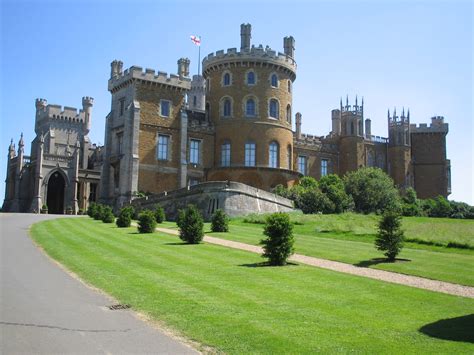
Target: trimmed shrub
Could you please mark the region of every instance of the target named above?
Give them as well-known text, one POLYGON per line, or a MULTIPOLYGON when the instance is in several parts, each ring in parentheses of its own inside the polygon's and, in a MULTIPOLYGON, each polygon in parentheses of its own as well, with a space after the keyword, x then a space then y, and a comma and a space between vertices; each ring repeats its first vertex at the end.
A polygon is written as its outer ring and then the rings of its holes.
POLYGON ((179 213, 178 218, 178 225, 180 229, 180 239, 188 243, 193 244, 199 244, 202 240, 204 235, 203 228, 203 218, 201 214, 197 208, 193 205, 188 205, 188 207, 183 211, 179 213))
POLYGON ((94 202, 93 202, 89 204, 87 211, 87 215, 92 218, 94 218, 94 217, 97 212, 97 204, 94 202))
POLYGON ((291 256, 294 252, 294 247, 293 226, 290 222, 289 214, 284 213, 275 213, 267 217, 263 232, 267 237, 266 239, 262 239, 260 243, 263 247, 264 252, 262 256, 269 259, 269 265, 285 265, 289 256, 291 256))
POLYGON ((156 221, 154 212, 150 210, 144 210, 139 214, 138 219, 138 229, 139 233, 153 233, 155 230, 157 222, 156 221))
POLYGON ((113 213, 112 208, 109 206, 102 206, 101 220, 105 223, 112 223, 115 221, 115 217, 113 213))
POLYGON ((396 257, 399 253, 403 247, 404 233, 401 229, 401 216, 397 212, 391 211, 387 211, 382 217, 379 223, 378 228, 378 232, 375 241, 375 246, 377 250, 384 251, 384 255, 387 257, 389 261, 394 261, 396 257))
POLYGON ((176 223, 179 228, 181 228, 182 225, 184 220, 185 213, 183 209, 178 209, 178 211, 176 219, 176 223))
POLYGON ((157 223, 163 223, 165 220, 165 214, 164 210, 161 206, 157 205, 154 212, 155 214, 155 218, 157 223))
POLYGON ((300 209, 301 209, 304 214, 327 213, 331 213, 331 211, 334 211, 335 207, 331 200, 316 187, 316 188, 303 189, 296 198, 295 202, 295 206, 300 209))
POLYGON ((130 227, 131 223, 132 216, 134 215, 134 208, 131 206, 126 206, 128 207, 124 207, 120 210, 119 215, 116 221, 116 225, 120 228, 130 227))
POLYGON ((96 207, 95 212, 93 216, 94 220, 102 220, 102 217, 104 206, 100 204, 97 204, 96 207))
POLYGON ((212 232, 228 232, 229 228, 228 225, 229 219, 225 212, 223 210, 219 209, 213 213, 211 221, 211 228, 212 232))

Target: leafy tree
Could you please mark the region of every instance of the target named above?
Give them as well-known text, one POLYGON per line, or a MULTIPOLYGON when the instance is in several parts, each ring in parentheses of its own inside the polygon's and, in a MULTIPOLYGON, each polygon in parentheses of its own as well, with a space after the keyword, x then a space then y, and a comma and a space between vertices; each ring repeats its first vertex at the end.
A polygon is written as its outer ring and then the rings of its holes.
POLYGON ((102 206, 101 216, 101 220, 105 223, 113 223, 115 219, 112 209, 110 206, 102 206))
POLYGON ((144 210, 139 214, 138 219, 138 229, 139 233, 153 233, 155 230, 157 222, 156 221, 154 212, 150 210, 144 210))
POLYGON ((213 213, 211 221, 211 228, 212 232, 227 232, 229 231, 228 222, 229 224, 229 219, 227 215, 223 210, 219 209, 213 213))
POLYGON ((128 207, 124 207, 120 210, 119 215, 116 221, 116 225, 121 228, 128 227, 130 227, 132 218, 133 217, 135 212, 133 206, 126 206, 128 207))
POLYGON ((159 223, 163 223, 165 220, 165 214, 164 210, 161 206, 157 205, 155 209, 155 218, 158 224, 159 223))
MULTIPOLYGON (((324 193, 331 202, 334 207, 333 209, 327 209, 322 213, 341 213, 350 209, 353 203, 351 197, 346 193, 344 183, 340 177, 335 174, 330 174, 323 177, 319 180, 318 185, 322 193, 324 193)), ((329 204, 326 206, 330 206, 329 204)))
POLYGON ((204 235, 203 228, 204 223, 203 218, 201 214, 197 208, 193 205, 189 205, 184 211, 179 214, 178 221, 178 225, 180 229, 180 239, 188 243, 193 244, 199 244, 202 240, 204 235))
POLYGON ((318 187, 318 183, 313 177, 307 176, 303 176, 299 181, 298 187, 299 186, 304 189, 314 189, 318 187))
POLYGON ((377 236, 375 240, 375 245, 378 250, 384 251, 384 255, 388 258, 389 261, 394 261, 396 257, 399 253, 403 247, 404 233, 401 229, 401 217, 398 212, 392 211, 386 211, 382 217, 379 223, 377 236))
POLYGON ((417 204, 418 202, 416 191, 411 187, 410 187, 406 189, 405 194, 403 197, 403 202, 409 204, 417 204))
POLYGON ((345 175, 344 180, 345 188, 347 193, 352 196, 356 211, 363 213, 372 213, 370 212, 380 213, 389 210, 399 209, 400 205, 398 190, 395 187, 392 179, 384 172, 380 168, 369 167, 367 168, 361 168, 356 171, 350 172, 345 175))
POLYGON ((453 201, 449 201, 451 208, 451 213, 450 217, 452 218, 461 219, 469 219, 474 217, 471 212, 472 209, 474 211, 473 207, 467 204, 468 203, 453 201))
POLYGON ((281 184, 278 184, 273 190, 273 192, 277 195, 281 196, 285 198, 290 198, 290 193, 289 189, 285 187, 281 184))
POLYGON ((434 199, 434 204, 431 209, 429 213, 430 218, 431 217, 448 217, 451 215, 452 209, 450 204, 447 199, 442 196, 439 196, 434 199))
POLYGON ((423 210, 422 210, 420 202, 417 198, 416 191, 412 188, 410 187, 406 189, 405 194, 402 199, 403 203, 402 204, 402 212, 403 216, 419 216, 423 215, 423 210))
POLYGON ((302 210, 302 212, 306 214, 325 213, 330 213, 334 211, 335 207, 332 201, 316 187, 314 188, 302 189, 296 198, 295 203, 296 207, 302 210))
POLYGON ((290 222, 289 215, 284 213, 275 213, 267 217, 264 228, 264 234, 268 238, 260 240, 260 243, 263 247, 264 252, 262 256, 269 259, 269 265, 285 265, 289 256, 291 256, 294 252, 294 248, 293 226, 290 222))

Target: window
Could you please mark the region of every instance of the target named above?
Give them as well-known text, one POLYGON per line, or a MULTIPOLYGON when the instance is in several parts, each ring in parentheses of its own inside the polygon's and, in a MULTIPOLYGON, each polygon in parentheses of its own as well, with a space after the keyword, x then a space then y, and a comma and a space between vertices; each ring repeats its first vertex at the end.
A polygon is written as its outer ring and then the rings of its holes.
POLYGON ((286 118, 287 122, 291 124, 291 107, 288 103, 286 110, 286 118))
POLYGON ((246 143, 245 144, 245 166, 255 166, 255 160, 256 146, 254 142, 248 142, 246 143))
POLYGON ((117 134, 117 154, 120 155, 123 153, 123 132, 117 134))
POLYGON ((199 184, 200 182, 200 180, 196 178, 189 178, 189 183, 188 181, 189 186, 193 186, 199 184))
POLYGON ((227 98, 226 98, 223 103, 223 116, 226 117, 231 117, 231 100, 227 98))
POLYGON ((161 100, 160 103, 160 115, 164 117, 169 117, 170 115, 170 101, 166 100, 161 100))
POLYGON ((307 157, 305 156, 298 156, 298 172, 299 172, 304 175, 306 175, 307 165, 307 157))
POLYGON ((256 80, 255 73, 253 71, 249 71, 247 74, 247 85, 255 85, 256 80))
POLYGON ((280 167, 279 166, 278 162, 279 150, 279 146, 277 142, 271 142, 269 146, 269 167, 276 168, 280 167))
POLYGON ((251 98, 246 101, 246 108, 245 113, 246 111, 246 116, 247 116, 251 117, 256 116, 256 109, 255 100, 251 98))
POLYGON ((274 99, 271 99, 269 103, 269 116, 272 118, 278 119, 279 116, 278 101, 274 99))
POLYGON ((231 84, 231 77, 230 73, 226 72, 223 76, 223 86, 230 86, 231 84))
POLYGON ((196 107, 197 105, 197 98, 195 94, 193 97, 193 106, 196 107))
POLYGON ((119 100, 120 106, 120 116, 123 116, 124 112, 124 109, 125 99, 123 98, 119 100))
POLYGON ((290 80, 288 80, 288 92, 291 93, 292 88, 292 84, 290 80))
POLYGON ((200 146, 201 142, 200 140, 192 139, 190 141, 190 158, 189 160, 191 164, 200 164, 200 146))
POLYGON ((327 176, 328 172, 328 160, 326 159, 322 159, 321 162, 321 177, 326 176, 327 176))
POLYGON ((270 78, 270 80, 271 86, 275 88, 278 87, 278 78, 276 74, 272 74, 270 78))
POLYGON ((226 141, 221 145, 221 166, 226 167, 230 166, 231 154, 231 146, 230 142, 226 141))
POLYGON ((287 159, 288 169, 291 170, 292 170, 292 150, 291 145, 288 145, 287 150, 287 159))
POLYGON ((168 160, 169 144, 170 137, 166 135, 159 135, 158 138, 157 155, 157 159, 160 160, 168 160))
POLYGON ((354 126, 354 122, 352 121, 351 120, 350 127, 350 134, 353 135, 354 135, 354 130, 355 130, 354 126))

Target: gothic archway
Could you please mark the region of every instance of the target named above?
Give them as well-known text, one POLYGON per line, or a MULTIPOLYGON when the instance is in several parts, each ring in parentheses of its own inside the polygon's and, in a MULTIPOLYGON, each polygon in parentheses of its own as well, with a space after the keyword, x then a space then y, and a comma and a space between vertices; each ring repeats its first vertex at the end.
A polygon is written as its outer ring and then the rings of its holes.
POLYGON ((64 214, 64 204, 65 184, 66 186, 65 180, 61 173, 57 171, 50 176, 48 181, 47 192, 47 200, 48 212, 51 214, 64 214))

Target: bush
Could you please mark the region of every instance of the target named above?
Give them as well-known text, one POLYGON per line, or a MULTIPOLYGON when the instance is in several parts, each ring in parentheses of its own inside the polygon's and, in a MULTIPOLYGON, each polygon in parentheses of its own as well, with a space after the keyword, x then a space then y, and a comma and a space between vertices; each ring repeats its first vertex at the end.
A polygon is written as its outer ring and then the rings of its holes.
POLYGON ((438 196, 433 200, 434 202, 435 203, 431 205, 431 208, 429 212, 429 216, 432 217, 450 217, 452 209, 450 204, 447 199, 442 196, 438 196))
POLYGON ((109 206, 102 206, 101 219, 104 223, 112 223, 115 221, 115 217, 113 213, 112 208, 109 206))
POLYGON ((418 204, 410 203, 403 203, 402 208, 402 212, 403 216, 421 216, 423 215, 423 211, 419 205, 418 204))
POLYGON ((96 207, 95 211, 93 216, 94 220, 102 220, 102 218, 104 206, 100 204, 97 204, 96 207))
POLYGON ((203 218, 201 214, 197 208, 193 205, 189 205, 184 211, 179 212, 178 225, 180 229, 180 239, 188 243, 193 244, 197 244, 201 242, 203 238, 204 234, 203 229, 203 218))
MULTIPOLYGON (((341 178, 335 174, 330 174, 323 177, 319 180, 318 185, 321 192, 325 194, 332 204, 333 208, 331 209, 326 208, 326 210, 322 213, 342 213, 352 208, 353 202, 351 197, 346 193, 344 184, 341 178)), ((328 207, 332 205, 328 205, 328 207)))
POLYGON ((399 253, 403 247, 404 233, 401 229, 401 216, 397 212, 391 211, 386 211, 379 222, 378 231, 375 241, 375 245, 377 250, 384 251, 384 255, 388 258, 389 261, 394 261, 396 257, 399 253))
POLYGON ((294 253, 294 238, 292 232, 293 226, 290 222, 289 215, 284 213, 275 213, 267 217, 264 229, 264 234, 268 237, 260 241, 260 243, 263 247, 264 252, 262 256, 269 259, 269 265, 285 265, 288 257, 294 253))
POLYGON ((89 204, 87 211, 87 215, 92 218, 94 218, 94 217, 97 212, 97 204, 94 202, 93 202, 89 204))
POLYGON ((116 221, 116 225, 120 228, 130 227, 131 223, 132 216, 134 215, 134 208, 131 206, 126 206, 128 207, 124 207, 120 210, 119 215, 116 221))
POLYGON ((471 207, 467 203, 454 201, 449 201, 451 208, 451 212, 450 216, 451 218, 462 219, 472 218, 471 215, 471 207))
POLYGON ((157 223, 163 223, 165 220, 165 214, 164 210, 161 206, 157 205, 154 212, 155 214, 155 218, 157 223))
POLYGON ((224 211, 220 209, 218 209, 213 213, 211 221, 211 228, 212 232, 228 232, 229 228, 228 225, 229 220, 228 217, 224 211))
POLYGON ((306 214, 325 213, 331 213, 331 211, 334 211, 335 207, 331 200, 317 188, 304 189, 300 192, 296 198, 295 202, 295 206, 300 209, 306 214))
POLYGON ((150 210, 144 210, 139 214, 138 219, 138 229, 139 233, 153 233, 155 230, 157 222, 156 221, 154 212, 150 210))
POLYGON ((345 175, 344 180, 345 187, 347 194, 351 195, 353 199, 356 211, 367 214, 372 212, 381 213, 385 211, 396 210, 400 209, 399 193, 395 187, 392 179, 384 172, 378 168, 368 167, 370 168, 361 168, 356 171, 350 172, 345 175))

